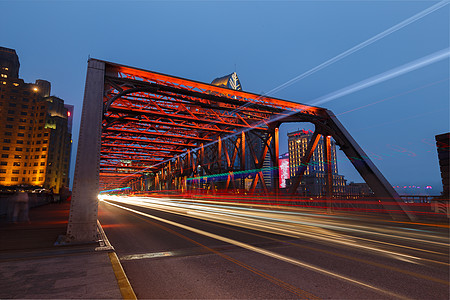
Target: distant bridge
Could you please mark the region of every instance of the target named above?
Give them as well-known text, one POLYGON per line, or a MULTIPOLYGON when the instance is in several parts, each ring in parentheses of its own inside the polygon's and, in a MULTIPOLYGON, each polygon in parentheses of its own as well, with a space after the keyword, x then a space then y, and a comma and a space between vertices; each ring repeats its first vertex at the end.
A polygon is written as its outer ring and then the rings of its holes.
POLYGON ((314 124, 315 130, 304 157, 298 175, 292 179, 291 194, 295 191, 322 135, 325 141, 327 199, 332 200, 331 137, 333 138, 393 218, 415 218, 406 209, 400 197, 331 111, 321 108, 230 89, 90 58, 88 65, 76 164, 71 209, 67 234, 68 242, 94 241, 97 237, 97 217, 98 203, 97 196, 100 190, 124 187, 133 182, 144 181, 147 189, 154 190, 177 190, 189 192, 192 187, 187 179, 207 175, 210 189, 241 191, 249 184, 248 194, 279 194, 278 170, 279 162, 279 125, 289 122, 306 122, 314 124), (268 158, 273 166, 273 184, 269 186, 263 181, 262 165, 268 158))

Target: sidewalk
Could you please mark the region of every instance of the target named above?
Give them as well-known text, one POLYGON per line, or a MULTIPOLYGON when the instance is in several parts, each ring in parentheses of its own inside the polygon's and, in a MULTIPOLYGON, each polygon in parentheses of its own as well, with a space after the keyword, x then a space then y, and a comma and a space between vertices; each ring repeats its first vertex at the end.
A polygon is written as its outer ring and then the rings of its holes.
POLYGON ((49 204, 31 209, 29 214, 30 223, 11 224, 2 219, 0 223, 0 299, 25 299, 45 299, 122 299, 124 294, 123 279, 124 275, 112 247, 100 247, 99 243, 92 244, 64 246, 53 246, 59 235, 65 235, 68 220, 70 203, 49 204), (117 283, 121 281, 121 286, 117 283))

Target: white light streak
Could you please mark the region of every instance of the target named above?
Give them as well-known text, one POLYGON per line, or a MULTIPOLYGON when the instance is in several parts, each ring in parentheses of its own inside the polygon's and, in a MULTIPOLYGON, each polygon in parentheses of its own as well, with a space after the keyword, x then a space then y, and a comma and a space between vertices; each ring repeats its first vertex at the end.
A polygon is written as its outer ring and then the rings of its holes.
POLYGON ((445 59, 450 57, 450 48, 446 48, 429 55, 382 73, 359 82, 351 85, 339 90, 318 98, 314 100, 309 102, 308 104, 313 105, 319 105, 336 99, 358 91, 402 75, 415 70, 429 65, 445 59))
POLYGON ((415 233, 398 231, 371 226, 352 225, 351 223, 325 218, 317 219, 313 214, 305 215, 289 212, 270 211, 252 208, 246 208, 204 203, 192 200, 145 197, 117 197, 111 198, 106 199, 162 211, 230 225, 297 238, 302 237, 326 243, 333 243, 375 253, 397 259, 417 262, 422 260, 422 258, 373 246, 373 244, 380 244, 384 247, 388 246, 441 255, 441 253, 419 248, 348 235, 340 232, 345 232, 386 237, 391 239, 411 241, 422 244, 431 244, 443 247, 448 247, 448 239, 444 239, 442 243, 431 240, 433 236, 428 233, 415 233))
POLYGON ((409 299, 401 295, 394 293, 354 279, 307 263, 296 259, 254 246, 212 233, 175 222, 161 218, 135 210, 122 206, 103 200, 106 203, 125 210, 150 218, 174 226, 202 235, 222 241, 252 251, 298 266, 320 273, 345 281, 370 289, 382 294, 401 299, 409 299))
POLYGON ((374 36, 363 42, 351 48, 315 67, 311 69, 275 88, 266 94, 275 93, 293 84, 298 81, 303 79, 310 75, 350 55, 395 32, 416 21, 441 8, 449 4, 449 0, 444 0, 426 9, 403 21, 374 36))

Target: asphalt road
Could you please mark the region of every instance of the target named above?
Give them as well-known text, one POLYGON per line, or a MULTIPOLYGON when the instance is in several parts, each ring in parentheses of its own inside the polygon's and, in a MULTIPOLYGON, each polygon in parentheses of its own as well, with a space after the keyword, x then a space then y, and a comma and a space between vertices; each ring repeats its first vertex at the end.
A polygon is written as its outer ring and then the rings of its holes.
POLYGON ((132 286, 138 298, 177 299, 183 298, 218 299, 232 298, 245 299, 257 298, 286 299, 449 299, 449 248, 448 225, 402 223, 338 214, 328 215, 306 211, 275 212, 265 209, 213 205, 185 200, 130 198, 104 199, 99 205, 99 219, 110 242, 114 246, 132 286))

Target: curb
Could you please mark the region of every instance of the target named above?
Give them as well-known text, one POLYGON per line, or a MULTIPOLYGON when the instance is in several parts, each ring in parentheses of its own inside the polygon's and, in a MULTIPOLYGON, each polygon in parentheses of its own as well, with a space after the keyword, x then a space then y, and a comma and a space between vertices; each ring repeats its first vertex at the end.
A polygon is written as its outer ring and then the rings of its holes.
POLYGON ((109 252, 108 255, 111 261, 112 267, 118 283, 120 291, 122 295, 123 299, 137 299, 137 298, 125 273, 115 252, 109 252))
POLYGON ((113 271, 115 275, 123 300, 124 299, 136 300, 137 298, 127 277, 122 266, 118 257, 108 239, 99 221, 97 219, 98 230, 100 237, 100 246, 95 250, 100 251, 108 251, 108 255, 112 265, 113 271))

